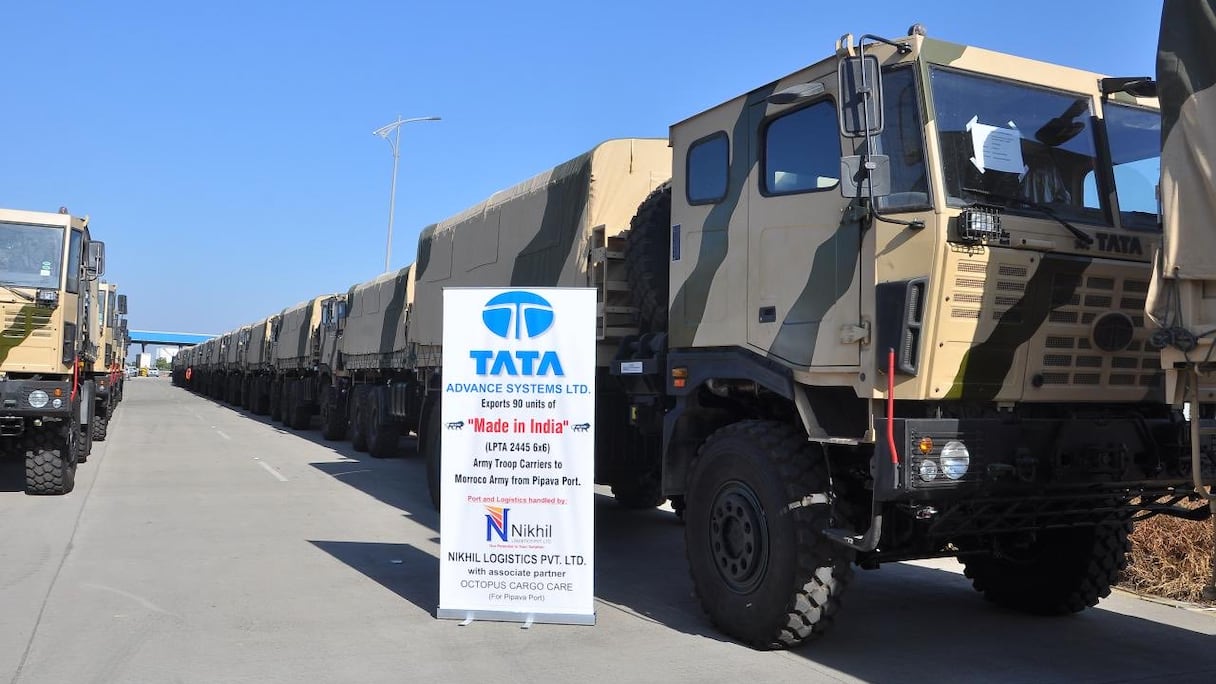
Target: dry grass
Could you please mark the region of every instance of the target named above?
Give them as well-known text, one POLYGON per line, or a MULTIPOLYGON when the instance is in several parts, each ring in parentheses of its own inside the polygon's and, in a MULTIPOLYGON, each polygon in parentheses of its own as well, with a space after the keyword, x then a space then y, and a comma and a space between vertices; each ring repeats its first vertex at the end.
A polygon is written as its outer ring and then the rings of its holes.
POLYGON ((1216 605, 1214 601, 1204 601, 1201 596, 1202 589, 1211 579, 1211 566, 1214 543, 1213 525, 1210 520, 1197 522, 1159 515, 1136 524, 1131 538, 1132 544, 1127 566, 1120 581, 1122 588, 1169 599, 1216 605))

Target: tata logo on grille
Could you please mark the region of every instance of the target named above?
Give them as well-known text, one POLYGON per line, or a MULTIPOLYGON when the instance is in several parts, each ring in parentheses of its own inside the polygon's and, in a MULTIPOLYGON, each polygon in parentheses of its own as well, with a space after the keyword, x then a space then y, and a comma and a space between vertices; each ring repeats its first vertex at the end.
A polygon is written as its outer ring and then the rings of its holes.
POLYGON ((497 295, 487 302, 482 313, 482 319, 488 330, 503 339, 528 339, 540 336, 552 327, 554 320, 553 306, 545 299, 535 293, 524 291, 512 291, 497 295))

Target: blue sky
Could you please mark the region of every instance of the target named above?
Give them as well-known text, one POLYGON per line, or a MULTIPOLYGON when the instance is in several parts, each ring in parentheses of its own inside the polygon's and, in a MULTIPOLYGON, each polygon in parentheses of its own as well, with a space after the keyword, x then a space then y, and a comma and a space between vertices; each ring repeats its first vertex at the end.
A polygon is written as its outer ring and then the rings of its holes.
POLYGON ((392 160, 389 145, 370 132, 398 116, 437 115, 444 119, 404 127, 394 232, 393 268, 412 262, 419 229, 616 136, 665 137, 668 125, 827 56, 841 33, 899 36, 918 21, 935 37, 1110 74, 1152 75, 1161 2, 1149 0, 1023 1, 1012 3, 813 2, 637 2, 340 2, 69 2, 41 0, 0 4, 4 59, 0 64, 0 206, 91 215, 93 235, 107 242, 107 277, 129 295, 131 328, 220 333, 323 292, 342 291, 383 271, 392 160))

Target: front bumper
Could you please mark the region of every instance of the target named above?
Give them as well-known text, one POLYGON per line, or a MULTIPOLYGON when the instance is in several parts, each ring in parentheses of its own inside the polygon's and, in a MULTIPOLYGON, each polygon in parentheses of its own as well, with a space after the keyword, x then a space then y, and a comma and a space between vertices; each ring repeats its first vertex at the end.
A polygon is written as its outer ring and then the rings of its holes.
POLYGON ((0 381, 0 417, 66 417, 72 415, 72 403, 71 399, 72 387, 71 380, 49 380, 5 379, 0 381), (38 408, 31 405, 29 399, 31 394, 38 389, 47 394, 48 400, 45 406, 38 408))
MULTIPOLYGON (((938 419, 895 419, 892 425, 899 464, 894 464, 883 439, 875 465, 875 498, 885 501, 942 502, 993 496, 1048 496, 1085 491, 1128 491, 1188 486, 1190 481, 1190 453, 1187 441, 1187 424, 1180 420, 1129 418, 1024 419, 1020 418, 938 419), (956 478, 949 477, 942 458, 943 447, 955 441, 965 444, 970 460, 961 477, 957 468, 949 469, 956 478)), ((1216 445, 1210 440, 1202 446, 1205 482, 1216 482, 1216 445)), ((880 420, 879 428, 885 435, 886 425, 880 420)))

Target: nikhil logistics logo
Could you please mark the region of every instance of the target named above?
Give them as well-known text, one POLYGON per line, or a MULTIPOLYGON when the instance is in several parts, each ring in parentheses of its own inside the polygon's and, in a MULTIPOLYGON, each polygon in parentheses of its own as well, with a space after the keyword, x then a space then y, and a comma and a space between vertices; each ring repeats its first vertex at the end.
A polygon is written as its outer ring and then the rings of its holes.
MULTIPOLYGON (((486 328, 494 335, 505 340, 524 342, 540 337, 551 329, 555 321, 555 314, 552 305, 544 298, 533 292, 515 290, 499 294, 487 301, 482 310, 482 320, 486 328)), ((474 350, 470 351, 470 358, 476 363, 476 375, 541 376, 565 376, 557 352, 522 349, 474 350)))
POLYGON ((503 542, 547 542, 552 540, 554 527, 550 524, 546 525, 524 524, 510 524, 509 519, 510 508, 496 506, 485 506, 486 533, 485 542, 492 542, 496 540, 503 542))

